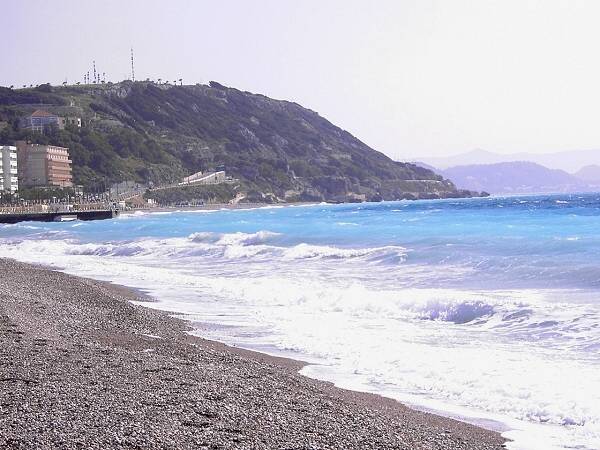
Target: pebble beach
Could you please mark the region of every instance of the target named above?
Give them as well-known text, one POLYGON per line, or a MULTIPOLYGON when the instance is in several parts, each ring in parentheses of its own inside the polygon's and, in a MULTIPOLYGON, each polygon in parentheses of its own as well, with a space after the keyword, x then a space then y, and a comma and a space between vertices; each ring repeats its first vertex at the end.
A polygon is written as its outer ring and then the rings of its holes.
POLYGON ((0 260, 0 449, 491 449, 504 448, 504 439, 497 433, 454 420, 411 409, 395 401, 372 395, 343 390, 298 374, 301 362, 238 349, 190 335, 188 324, 161 311, 135 305, 131 301, 150 300, 131 290, 5 259, 0 260))

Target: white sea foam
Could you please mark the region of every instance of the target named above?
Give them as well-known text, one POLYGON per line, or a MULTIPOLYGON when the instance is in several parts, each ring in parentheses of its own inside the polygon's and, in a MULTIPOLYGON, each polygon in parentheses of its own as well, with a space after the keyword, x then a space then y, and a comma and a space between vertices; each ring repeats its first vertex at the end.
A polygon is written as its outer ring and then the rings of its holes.
POLYGON ((447 264, 437 267, 408 261, 409 250, 400 246, 357 248, 310 244, 282 245, 285 236, 265 230, 254 233, 219 233, 198 231, 187 237, 94 242, 58 239, 57 231, 47 231, 31 239, 14 238, 0 242, 0 255, 32 262, 48 262, 67 271, 145 289, 160 301, 147 305, 189 315, 191 319, 229 326, 205 332, 210 337, 246 346, 267 345, 321 361, 320 365, 307 366, 303 373, 351 387, 381 393, 413 403, 483 419, 503 421, 511 428, 505 435, 517 440, 508 446, 513 449, 547 449, 573 447, 600 448, 600 365, 589 349, 600 348, 600 311, 585 291, 538 289, 511 290, 430 288, 414 287, 415 280, 454 272, 464 274, 469 268, 447 264))

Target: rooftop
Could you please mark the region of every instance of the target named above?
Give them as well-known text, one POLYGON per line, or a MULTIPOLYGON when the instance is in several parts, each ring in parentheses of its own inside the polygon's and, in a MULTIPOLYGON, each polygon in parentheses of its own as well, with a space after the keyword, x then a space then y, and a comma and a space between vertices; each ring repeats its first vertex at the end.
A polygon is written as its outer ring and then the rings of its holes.
POLYGON ((37 110, 33 112, 30 117, 56 117, 56 114, 53 114, 45 110, 37 110))

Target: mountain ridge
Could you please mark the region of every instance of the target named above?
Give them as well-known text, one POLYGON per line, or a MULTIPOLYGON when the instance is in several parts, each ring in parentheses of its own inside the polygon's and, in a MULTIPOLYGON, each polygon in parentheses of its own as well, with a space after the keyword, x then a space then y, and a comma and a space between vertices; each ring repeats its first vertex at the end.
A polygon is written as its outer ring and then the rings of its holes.
POLYGON ((573 174, 575 176, 585 182, 592 184, 596 186, 600 186, 600 165, 593 164, 589 165, 583 167, 578 171, 573 174))
POLYGON ((562 169, 572 174, 587 165, 600 164, 600 149, 577 150, 535 154, 537 153, 522 152, 507 154, 502 154, 489 151, 482 149, 474 149, 474 150, 445 157, 424 157, 420 158, 421 161, 431 166, 441 169, 462 165, 489 164, 494 164, 504 162, 526 161, 533 162, 551 169, 562 169))
POLYGON ((130 180, 147 183, 172 183, 191 173, 223 167, 243 184, 243 188, 254 195, 254 199, 351 201, 364 200, 392 200, 406 198, 438 198, 472 196, 476 193, 459 190, 441 176, 412 164, 393 161, 313 111, 293 102, 277 100, 215 83, 182 86, 126 81, 117 84, 55 87, 44 85, 31 89, 15 90, 0 87, 0 120, 7 124, 0 132, 0 139, 4 143, 20 139, 69 147, 74 164, 74 178, 80 184, 130 180), (25 132, 18 127, 18 118, 41 105, 52 112, 82 116, 84 126, 80 129, 51 130, 43 135, 25 132))

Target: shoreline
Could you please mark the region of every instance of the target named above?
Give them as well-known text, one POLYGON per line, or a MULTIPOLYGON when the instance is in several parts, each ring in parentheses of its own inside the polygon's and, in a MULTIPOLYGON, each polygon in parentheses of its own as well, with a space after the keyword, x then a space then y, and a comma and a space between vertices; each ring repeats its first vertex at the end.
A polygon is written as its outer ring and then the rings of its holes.
POLYGON ((0 444, 6 448, 74 448, 78 441, 86 447, 121 448, 234 448, 363 448, 500 449, 505 441, 498 433, 451 419, 409 408, 394 400, 377 395, 347 390, 298 374, 304 362, 230 346, 190 335, 190 324, 165 312, 131 303, 152 301, 150 297, 123 286, 82 278, 11 260, 0 259, 0 267, 7 276, 0 279, 0 394, 0 444))
POLYGON ((303 202, 291 203, 239 203, 235 204, 223 203, 216 203, 206 204, 202 206, 163 206, 144 208, 131 208, 133 209, 123 211, 122 214, 127 215, 135 214, 137 212, 157 213, 172 212, 186 212, 209 211, 234 210, 247 210, 267 208, 315 206, 321 204, 318 202, 303 202))
MULTIPOLYGON (((492 418, 492 414, 470 415, 466 407, 456 407, 447 410, 442 407, 440 403, 428 402, 431 406, 403 397, 397 398, 392 394, 387 395, 374 390, 369 390, 357 384, 345 387, 335 381, 331 381, 319 376, 319 367, 323 367, 323 361, 316 360, 310 361, 310 357, 305 360, 302 354, 291 351, 286 352, 270 345, 246 345, 233 342, 230 343, 209 337, 204 337, 203 333, 216 329, 223 328, 223 326, 208 322, 200 322, 196 320, 186 319, 186 315, 173 311, 165 311, 158 308, 156 310, 164 312, 180 319, 189 324, 193 324, 188 332, 193 336, 221 344, 234 351, 239 350, 280 359, 298 364, 297 372, 301 375, 311 379, 331 384, 341 390, 354 392, 397 402, 410 409, 455 420, 501 434, 514 429, 505 422, 492 418), (310 372, 316 372, 311 375, 310 372)), ((139 304, 159 302, 149 294, 141 293, 148 300, 142 300, 139 304)), ((131 289, 137 292, 137 289, 124 286, 123 289, 131 289)))

